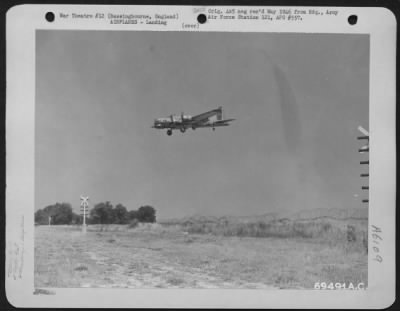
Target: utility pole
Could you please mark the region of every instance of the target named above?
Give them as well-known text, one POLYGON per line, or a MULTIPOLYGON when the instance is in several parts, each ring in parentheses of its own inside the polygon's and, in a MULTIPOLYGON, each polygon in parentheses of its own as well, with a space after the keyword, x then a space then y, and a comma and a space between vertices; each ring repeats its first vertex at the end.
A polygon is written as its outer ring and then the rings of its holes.
POLYGON ((86 225, 86 216, 88 215, 89 207, 89 197, 83 197, 82 194, 80 198, 81 200, 81 205, 80 203, 81 209, 81 214, 83 217, 82 233, 86 233, 87 230, 86 225))

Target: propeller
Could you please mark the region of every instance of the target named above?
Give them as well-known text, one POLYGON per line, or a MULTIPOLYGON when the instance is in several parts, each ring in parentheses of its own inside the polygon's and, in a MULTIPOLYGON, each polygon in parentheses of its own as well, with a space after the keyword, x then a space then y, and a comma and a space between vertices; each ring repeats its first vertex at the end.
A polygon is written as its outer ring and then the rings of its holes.
POLYGON ((172 124, 174 122, 172 113, 170 116, 171 122, 172 124))
POLYGON ((184 114, 185 113, 181 112, 181 132, 184 133, 186 129, 185 124, 184 114))

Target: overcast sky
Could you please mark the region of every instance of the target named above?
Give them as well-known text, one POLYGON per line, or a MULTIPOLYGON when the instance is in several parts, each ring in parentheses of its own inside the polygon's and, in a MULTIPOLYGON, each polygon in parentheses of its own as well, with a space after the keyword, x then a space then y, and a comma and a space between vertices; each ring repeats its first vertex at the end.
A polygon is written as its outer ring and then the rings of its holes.
POLYGON ((273 34, 99 31, 42 31, 37 31, 36 87, 35 204, 38 209, 57 202, 69 202, 78 212, 81 194, 90 196, 91 205, 108 200, 113 204, 121 203, 129 209, 136 209, 145 204, 154 205, 160 218, 184 215, 251 215, 286 209, 295 211, 308 208, 352 208, 362 206, 361 197, 366 196, 361 191, 359 142, 356 138, 359 124, 368 129, 369 73, 369 37, 365 35, 325 34, 273 34), (166 131, 151 128, 154 119, 180 113, 195 115, 222 105, 226 118, 236 118, 228 128, 188 130, 184 135, 178 131, 167 137, 166 131))

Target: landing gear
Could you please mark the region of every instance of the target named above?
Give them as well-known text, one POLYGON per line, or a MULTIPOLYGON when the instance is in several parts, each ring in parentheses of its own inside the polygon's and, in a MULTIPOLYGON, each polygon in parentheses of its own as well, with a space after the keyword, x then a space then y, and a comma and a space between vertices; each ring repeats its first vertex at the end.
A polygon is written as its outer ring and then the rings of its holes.
POLYGON ((168 130, 167 131, 167 135, 170 136, 172 135, 172 130, 170 129, 168 130))
POLYGON ((197 128, 194 126, 192 126, 192 130, 195 130, 197 128))
POLYGON ((215 131, 215 127, 211 128, 214 130, 212 131, 215 131))
POLYGON ((186 128, 185 127, 181 127, 180 130, 183 134, 186 130, 186 128))

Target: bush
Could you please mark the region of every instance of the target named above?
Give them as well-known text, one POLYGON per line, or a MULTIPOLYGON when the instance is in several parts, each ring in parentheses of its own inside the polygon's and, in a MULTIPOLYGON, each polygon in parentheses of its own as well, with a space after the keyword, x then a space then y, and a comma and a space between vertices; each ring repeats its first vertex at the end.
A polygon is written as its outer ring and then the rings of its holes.
POLYGON ((138 219, 134 218, 132 219, 131 219, 128 225, 128 228, 133 228, 137 227, 139 223, 138 219))
POLYGON ((211 223, 185 221, 181 225, 184 230, 190 233, 199 234, 210 234, 229 236, 254 237, 265 237, 288 238, 325 238, 332 237, 337 240, 336 231, 341 229, 334 228, 330 222, 318 221, 310 220, 312 221, 272 222, 261 221, 236 223, 217 222, 211 223))
POLYGON ((356 240, 356 238, 355 227, 351 225, 347 225, 347 238, 348 242, 355 242, 356 240))

